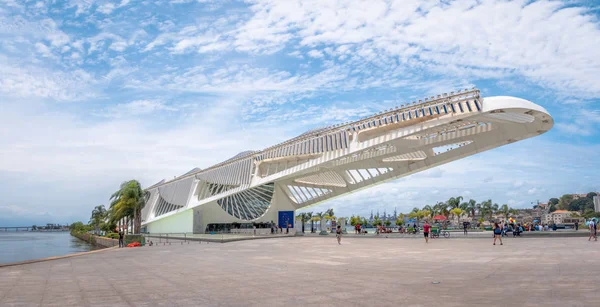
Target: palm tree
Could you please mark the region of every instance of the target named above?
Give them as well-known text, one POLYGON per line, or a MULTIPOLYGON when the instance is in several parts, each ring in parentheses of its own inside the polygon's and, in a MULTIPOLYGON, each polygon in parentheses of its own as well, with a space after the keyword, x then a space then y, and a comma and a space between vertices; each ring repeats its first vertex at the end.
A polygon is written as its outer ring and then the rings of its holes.
POLYGON ((450 211, 450 212, 453 216, 457 218, 457 220, 458 220, 464 211, 462 209, 458 208, 455 208, 450 211))
POLYGON ((114 193, 110 198, 111 202, 110 208, 112 209, 113 215, 111 219, 119 221, 125 217, 128 221, 132 216, 133 220, 133 232, 137 234, 140 230, 141 226, 141 211, 145 205, 149 193, 143 190, 139 182, 135 180, 131 180, 122 183, 119 190, 114 193))
POLYGON ((442 202, 438 202, 437 204, 433 206, 433 210, 432 211, 433 215, 438 215, 436 214, 443 215, 446 205, 446 204, 442 202))
POLYGON ((458 208, 460 205, 460 203, 463 199, 462 195, 457 197, 452 197, 448 200, 447 204, 450 209, 458 208))
POLYGON ((302 226, 302 233, 306 232, 305 231, 305 223, 312 217, 312 213, 311 213, 303 212, 305 213, 301 213, 296 217, 301 220, 302 226))
POLYGON ((468 214, 470 217, 474 217, 475 215, 476 210, 478 209, 476 201, 472 199, 470 199, 466 204, 466 209, 464 209, 468 214))
POLYGON ((482 217, 488 216, 490 221, 492 218, 493 213, 494 215, 494 207, 491 200, 486 200, 488 201, 484 201, 481 205, 481 213, 482 217))
POLYGON ((502 214, 504 218, 508 218, 510 213, 510 209, 508 205, 507 204, 503 204, 498 210, 499 211, 497 212, 502 214))
POLYGON ((417 213, 420 219, 421 219, 432 216, 432 211, 424 210, 422 210, 417 213))
POLYGON ((334 216, 335 214, 334 215, 334 210, 331 208, 325 211, 325 215, 330 216, 334 216))
POLYGON ((319 221, 319 230, 321 231, 323 230, 322 223, 323 218, 324 220, 325 213, 321 212, 318 212, 314 214, 312 218, 313 221, 319 221))
POLYGON ((105 205, 100 205, 95 207, 92 211, 90 222, 90 224, 94 225, 95 229, 95 233, 97 234, 99 233, 100 223, 103 222, 106 217, 107 211, 104 206, 105 205))

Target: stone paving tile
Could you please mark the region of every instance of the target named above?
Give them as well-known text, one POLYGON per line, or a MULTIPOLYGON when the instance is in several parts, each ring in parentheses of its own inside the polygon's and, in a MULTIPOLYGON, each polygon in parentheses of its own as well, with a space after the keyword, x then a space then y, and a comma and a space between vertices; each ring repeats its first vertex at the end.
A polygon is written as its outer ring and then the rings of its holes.
POLYGON ((577 238, 508 239, 502 247, 492 245, 489 239, 468 239, 436 240, 428 244, 416 239, 344 238, 342 246, 335 245, 335 238, 306 237, 236 242, 225 244, 196 244, 113 250, 84 256, 0 269, 0 306, 241 306, 354 306, 358 305, 395 306, 506 306, 507 299, 521 306, 595 306, 600 300, 600 275, 600 244, 589 243, 577 238))

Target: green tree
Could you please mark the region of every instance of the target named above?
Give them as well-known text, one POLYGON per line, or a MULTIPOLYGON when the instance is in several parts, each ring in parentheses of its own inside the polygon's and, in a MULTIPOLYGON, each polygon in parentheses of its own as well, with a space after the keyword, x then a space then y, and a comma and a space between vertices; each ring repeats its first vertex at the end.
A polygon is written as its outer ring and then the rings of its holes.
POLYGON ((459 219, 461 215, 462 215, 464 211, 461 209, 457 207, 458 208, 454 208, 450 210, 450 214, 458 219, 459 219))
POLYGON ((316 212, 311 219, 314 221, 319 221, 319 230, 322 231, 323 231, 323 220, 325 216, 325 213, 323 212, 316 212))
POLYGON ((334 211, 331 207, 329 210, 328 208, 325 212, 325 215, 330 216, 335 216, 334 211))
POLYGON ((593 201, 593 198, 594 196, 598 196, 599 195, 595 192, 591 192, 587 194, 586 197, 587 198, 593 201))
MULTIPOLYGON (((86 232, 92 230, 93 226, 87 225, 85 224, 80 221, 79 221, 71 224, 69 227, 70 230, 76 232, 86 232)), ((40 228, 42 228, 41 226, 40 228)))
POLYGON ((130 180, 122 183, 118 191, 117 191, 110 196, 111 203, 110 207, 113 215, 111 218, 112 221, 119 221, 123 218, 133 218, 133 232, 137 234, 141 228, 141 211, 145 205, 148 196, 149 196, 148 192, 144 191, 138 181, 134 180, 130 180))
POLYGON ((106 218, 107 212, 103 204, 95 207, 92 211, 91 217, 90 220, 90 224, 94 226, 95 230, 95 233, 98 234, 100 230, 100 225, 106 218))
POLYGON ((474 217, 476 213, 477 207, 477 203, 475 200, 471 199, 467 202, 467 203, 465 211, 466 211, 469 217, 474 217))
POLYGON ((447 205, 449 209, 451 209, 458 208, 460 205, 460 203, 463 199, 462 195, 457 197, 452 197, 447 201, 447 205))
POLYGON ((510 209, 508 205, 507 204, 503 204, 498 210, 498 214, 499 213, 503 215, 503 217, 508 218, 508 217, 510 213, 510 209))
POLYGON ((395 223, 397 226, 402 226, 404 224, 404 220, 399 218, 398 218, 395 223))
POLYGON ((559 201, 559 199, 557 198, 550 198, 548 202, 549 204, 558 205, 559 201))
POLYGON ((562 196, 561 196, 560 200, 559 198, 558 208, 562 210, 568 210, 569 205, 573 200, 573 196, 570 194, 566 194, 562 196))
POLYGON ((593 210, 594 206, 593 202, 590 198, 584 197, 572 201, 569 205, 568 208, 569 211, 579 211, 584 212, 589 209, 593 210))
POLYGON ((549 207, 549 212, 551 213, 557 210, 556 205, 552 203, 551 203, 549 207))
POLYGON ((392 223, 390 220, 386 220, 384 223, 386 227, 389 227, 392 223))
POLYGON ((480 210, 482 218, 483 218, 487 217, 490 221, 491 220, 494 213, 494 207, 491 200, 488 200, 481 203, 481 208, 480 210))
POLYGON ((352 215, 350 218, 350 222, 349 222, 351 226, 355 226, 359 224, 360 222, 360 218, 361 217, 357 216, 352 215))
POLYGON ((582 216, 587 219, 594 218, 592 217, 600 218, 600 212, 596 212, 593 210, 587 210, 582 216))
POLYGON ((376 217, 373 222, 373 226, 381 226, 383 224, 382 220, 377 217, 376 217))

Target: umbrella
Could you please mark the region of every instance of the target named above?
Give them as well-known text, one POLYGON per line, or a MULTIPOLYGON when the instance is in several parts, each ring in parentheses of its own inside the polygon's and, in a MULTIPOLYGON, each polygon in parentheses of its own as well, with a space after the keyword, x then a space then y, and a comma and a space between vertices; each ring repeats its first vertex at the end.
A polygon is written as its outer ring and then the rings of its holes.
POLYGON ((432 218, 435 220, 447 220, 447 218, 445 216, 441 215, 437 215, 432 218))

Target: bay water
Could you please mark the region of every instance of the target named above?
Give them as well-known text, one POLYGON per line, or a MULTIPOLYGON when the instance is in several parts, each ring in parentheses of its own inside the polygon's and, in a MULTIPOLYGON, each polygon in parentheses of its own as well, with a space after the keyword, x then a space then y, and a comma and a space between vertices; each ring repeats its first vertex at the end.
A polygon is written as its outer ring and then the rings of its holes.
POLYGON ((9 232, 0 231, 0 264, 28 260, 64 255, 92 250, 96 249, 93 245, 72 236, 67 232, 9 232))

